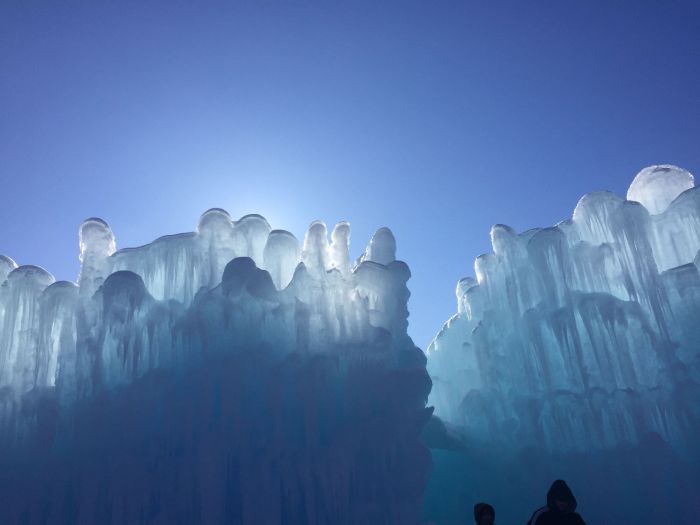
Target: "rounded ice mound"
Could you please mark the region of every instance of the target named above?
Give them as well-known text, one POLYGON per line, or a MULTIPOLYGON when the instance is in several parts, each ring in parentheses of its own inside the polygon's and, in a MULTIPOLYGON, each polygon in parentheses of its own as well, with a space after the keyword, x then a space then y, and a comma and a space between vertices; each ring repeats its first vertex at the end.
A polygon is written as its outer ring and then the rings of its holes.
POLYGON ((46 270, 38 266, 30 265, 23 265, 11 271, 8 277, 8 281, 12 283, 30 283, 42 289, 47 287, 55 281, 54 277, 46 270))
POLYGON ((281 250, 287 250, 293 252, 298 252, 299 248, 299 243, 295 236, 289 231, 276 229, 270 232, 267 242, 266 251, 268 246, 273 247, 280 247, 281 250))
POLYGON ((42 294, 42 299, 47 302, 52 302, 59 303, 63 301, 70 301, 78 297, 79 287, 74 283, 66 281, 57 281, 45 288, 42 294))
POLYGON ((475 286, 479 286, 477 282, 474 278, 470 277, 464 277, 458 281, 455 292, 458 299, 462 298, 467 291, 475 286))
POLYGON ((596 217, 599 222, 606 222, 610 216, 613 210, 617 209, 623 201, 620 197, 609 191, 597 191, 588 193, 582 196, 575 208, 572 216, 572 220, 577 223, 584 223, 596 217))
POLYGON ((328 252, 327 229, 326 224, 322 221, 316 220, 311 223, 305 235, 301 256, 301 260, 312 274, 317 273, 324 273, 328 265, 328 252))
POLYGON ((385 265, 387 265, 396 260, 396 243, 395 238, 391 230, 385 226, 375 232, 370 242, 367 250, 368 260, 385 265))
POLYGON ((496 265, 496 256, 492 253, 485 253, 477 256, 474 263, 474 268, 477 282, 480 286, 486 281, 487 277, 496 265))
POLYGON ((271 229, 270 225, 265 217, 259 214, 247 214, 239 219, 237 222, 237 227, 245 227, 249 229, 254 229, 265 232, 266 235, 271 229))
POLYGON ((691 173, 681 168, 671 165, 657 165, 645 168, 636 175, 627 192, 627 200, 640 202, 652 215, 660 214, 665 211, 674 199, 687 190, 694 187, 694 178, 691 173))
POLYGON ((256 214, 249 214, 240 218, 236 223, 235 227, 237 231, 243 234, 251 245, 256 245, 261 252, 271 230, 271 227, 267 220, 262 215, 256 214))
POLYGON ((87 252, 105 255, 111 255, 116 251, 115 237, 109 225, 103 220, 99 218, 94 217, 86 219, 81 225, 79 232, 81 260, 87 252))
POLYGON ((339 221, 335 226, 332 232, 331 236, 332 244, 335 245, 344 247, 349 246, 351 230, 350 229, 350 223, 346 221, 339 221))
POLYGON ((293 234, 284 230, 272 230, 269 235, 263 253, 263 257, 264 267, 270 274, 277 288, 281 289, 287 286, 291 280, 296 267, 300 260, 300 253, 299 242, 293 234))
POLYGON ((271 228, 268 222, 262 215, 256 214, 249 214, 240 218, 235 224, 235 229, 236 235, 240 240, 245 238, 245 249, 243 253, 253 259, 255 263, 259 266, 263 265, 264 250, 271 228))
POLYGON ((327 227, 324 221, 318 220, 314 220, 309 226, 306 236, 310 239, 320 242, 322 242, 321 239, 327 242, 327 227))
POLYGON ((518 244, 519 238, 516 232, 509 226, 502 224, 497 224, 491 227, 490 235, 494 254, 502 254, 509 250, 512 247, 518 244))
POLYGON ((2 284, 7 278, 10 272, 14 270, 17 266, 16 262, 11 258, 4 255, 0 255, 0 284, 2 284))
POLYGON ((614 242, 614 237, 611 228, 615 216, 624 202, 622 198, 609 191, 596 191, 584 195, 577 204, 573 212, 572 221, 580 240, 596 245, 606 242, 614 242))
POLYGON ((331 235, 330 256, 330 261, 331 267, 335 268, 345 274, 349 271, 350 265, 349 257, 350 235, 350 224, 346 221, 340 221, 334 228, 331 235))
POLYGON ((230 228, 232 223, 231 217, 227 211, 221 208, 211 208, 203 213, 200 217, 198 225, 198 232, 202 233, 203 232, 210 229, 215 231, 220 226, 222 226, 230 228))
POLYGON ((44 293, 46 295, 66 293, 71 294, 78 291, 78 287, 74 282, 63 281, 55 281, 54 283, 47 287, 44 293))

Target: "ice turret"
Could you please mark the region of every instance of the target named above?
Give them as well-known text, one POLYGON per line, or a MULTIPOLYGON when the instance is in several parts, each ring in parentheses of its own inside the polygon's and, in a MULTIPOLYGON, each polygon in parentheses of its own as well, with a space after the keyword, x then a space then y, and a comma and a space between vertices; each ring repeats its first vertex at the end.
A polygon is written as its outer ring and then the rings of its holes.
POLYGON ((295 270, 300 261, 300 253, 299 242, 293 234, 284 230, 272 230, 270 233, 263 251, 263 266, 270 274, 276 287, 279 289, 285 288, 291 280, 295 270))
POLYGON ((325 273, 329 266, 329 249, 327 235, 327 228, 324 222, 320 221, 314 221, 309 227, 305 235, 301 258, 307 270, 313 275, 317 277, 325 273))
POLYGON ((5 282, 10 272, 18 267, 15 261, 9 257, 4 255, 0 255, 0 285, 5 282))
POLYGON ((59 281, 50 285, 44 290, 40 299, 40 310, 36 361, 34 365, 36 375, 34 379, 34 385, 41 387, 54 387, 60 374, 64 383, 72 387, 75 383, 76 351, 77 337, 76 314, 76 303, 78 299, 79 288, 73 283, 65 281, 59 281))
POLYGON ((673 201, 683 192, 694 187, 694 176, 686 170, 670 165, 658 165, 643 169, 637 174, 629 188, 627 194, 627 200, 640 202, 652 215, 657 215, 665 211, 673 201))
POLYGON ((236 255, 250 257, 260 267, 263 263, 263 253, 271 228, 266 219, 260 215, 256 214, 251 214, 243 217, 236 223, 234 232, 236 233, 237 243, 241 243, 236 250, 236 255))
POLYGON ((226 242, 233 228, 233 222, 229 213, 225 210, 221 208, 211 208, 203 213, 200 217, 197 229, 198 234, 211 237, 218 235, 222 237, 221 241, 226 242))
POLYGON ((115 238, 109 225, 100 218, 89 218, 82 223, 79 233, 81 267, 78 282, 80 286, 81 295, 90 296, 96 291, 110 272, 110 263, 109 258, 115 251, 116 247, 115 238))
POLYGON ((40 303, 42 292, 54 282, 54 277, 41 267, 26 265, 12 270, 7 277, 7 289, 3 291, 4 312, 0 329, 0 385, 5 386, 12 385, 18 393, 22 393, 34 386, 34 382, 39 334, 41 328, 40 303))
POLYGON ((331 235, 330 256, 330 267, 338 270, 343 274, 347 274, 350 269, 350 256, 349 252, 350 242, 350 224, 345 221, 341 221, 335 226, 331 235))
POLYGON ((574 224, 574 228, 569 229, 570 234, 574 237, 573 242, 580 240, 585 241, 593 245, 597 245, 615 240, 611 230, 614 218, 623 201, 620 197, 609 191, 598 191, 584 195, 577 204, 574 210, 572 220, 574 224))
POLYGON ((365 253, 362 257, 362 260, 375 262, 383 265, 387 265, 396 259, 396 242, 392 231, 388 228, 384 227, 376 231, 366 249, 365 253))
MULTIPOLYGON (((227 262, 244 251, 248 243, 240 234, 236 234, 234 222, 228 212, 220 208, 212 208, 203 213, 200 218, 197 230, 198 235, 189 242, 180 251, 180 257, 186 257, 192 265, 194 272, 192 286, 182 281, 182 286, 187 286, 187 292, 181 295, 183 302, 187 304, 200 287, 212 287, 219 280, 227 262)), ((173 274, 183 276, 183 268, 173 268, 173 274)), ((161 297, 157 293, 155 297, 161 297)))

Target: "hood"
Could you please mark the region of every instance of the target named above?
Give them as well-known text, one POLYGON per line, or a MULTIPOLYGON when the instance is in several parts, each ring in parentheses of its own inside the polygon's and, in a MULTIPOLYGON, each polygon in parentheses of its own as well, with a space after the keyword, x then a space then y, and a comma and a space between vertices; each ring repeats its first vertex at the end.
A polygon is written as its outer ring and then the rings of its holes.
POLYGON ((495 518, 495 509, 489 503, 479 502, 474 507, 474 518, 477 523, 479 523, 481 519, 485 514, 489 514, 495 518))
POLYGON ((574 512, 577 506, 577 502, 572 492, 564 480, 556 480, 550 488, 547 494, 547 506, 553 510, 558 510, 554 500, 567 501, 569 504, 568 512, 574 512))

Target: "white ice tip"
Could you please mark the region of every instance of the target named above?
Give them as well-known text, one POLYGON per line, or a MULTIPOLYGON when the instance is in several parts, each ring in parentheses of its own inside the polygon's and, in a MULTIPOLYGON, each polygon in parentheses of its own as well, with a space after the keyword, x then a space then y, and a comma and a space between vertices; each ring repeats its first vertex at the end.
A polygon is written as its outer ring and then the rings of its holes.
POLYGON ((6 279, 10 272, 17 268, 17 264, 13 259, 9 257, 4 255, 0 255, 0 286, 6 279))
POLYGON ((391 230, 385 226, 376 231, 371 240, 368 249, 369 260, 385 265, 387 265, 394 261, 396 256, 396 240, 391 230))
POLYGON ((198 230, 200 233, 208 228, 216 229, 220 225, 224 225, 230 227, 232 223, 230 214, 225 210, 221 208, 211 208, 203 213, 200 217, 198 225, 198 230))
POLYGON ((694 178, 691 173, 681 168, 670 165, 658 165, 645 168, 638 173, 627 191, 627 200, 636 201, 640 203, 653 215, 659 214, 665 211, 674 199, 687 190, 694 187, 694 178))
POLYGON ((23 282, 30 281, 45 288, 55 281, 54 277, 48 271, 41 267, 33 265, 25 265, 15 268, 8 276, 8 281, 13 282, 23 282))
POLYGON ((7 271, 10 271, 14 269, 18 266, 16 262, 10 257, 5 255, 0 255, 0 267, 10 269, 7 271))
POLYGON ((105 255, 110 255, 114 252, 116 248, 114 235, 109 225, 103 220, 96 217, 86 219, 81 225, 79 232, 81 255, 89 251, 95 253, 101 253, 105 255))
POLYGON ((110 227, 107 222, 100 218, 96 217, 92 217, 87 219, 86 219, 81 223, 79 233, 81 237, 88 237, 92 235, 96 232, 101 235, 104 234, 113 235, 110 227))

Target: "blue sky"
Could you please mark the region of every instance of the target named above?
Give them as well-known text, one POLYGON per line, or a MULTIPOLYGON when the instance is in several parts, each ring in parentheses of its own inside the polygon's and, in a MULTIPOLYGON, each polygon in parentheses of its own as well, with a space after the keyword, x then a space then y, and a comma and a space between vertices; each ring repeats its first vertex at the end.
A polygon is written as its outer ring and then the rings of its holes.
POLYGON ((570 215, 581 194, 604 188, 623 195, 637 170, 654 163, 674 163, 700 175, 700 3, 692 1, 639 1, 447 2, 105 2, 1 2, 0 9, 0 251, 22 263, 43 265, 61 280, 77 276, 77 227, 85 217, 100 216, 111 224, 120 247, 144 244, 161 235, 193 230, 201 213, 211 207, 224 207, 235 217, 254 212, 263 213, 275 228, 288 229, 301 238, 311 220, 349 220, 353 228, 353 254, 359 253, 375 228, 388 225, 396 234, 400 256, 412 267, 410 333, 422 348, 455 310, 453 290, 457 279, 473 272, 473 258, 490 249, 488 233, 493 223, 506 223, 518 230, 551 224, 570 215))

